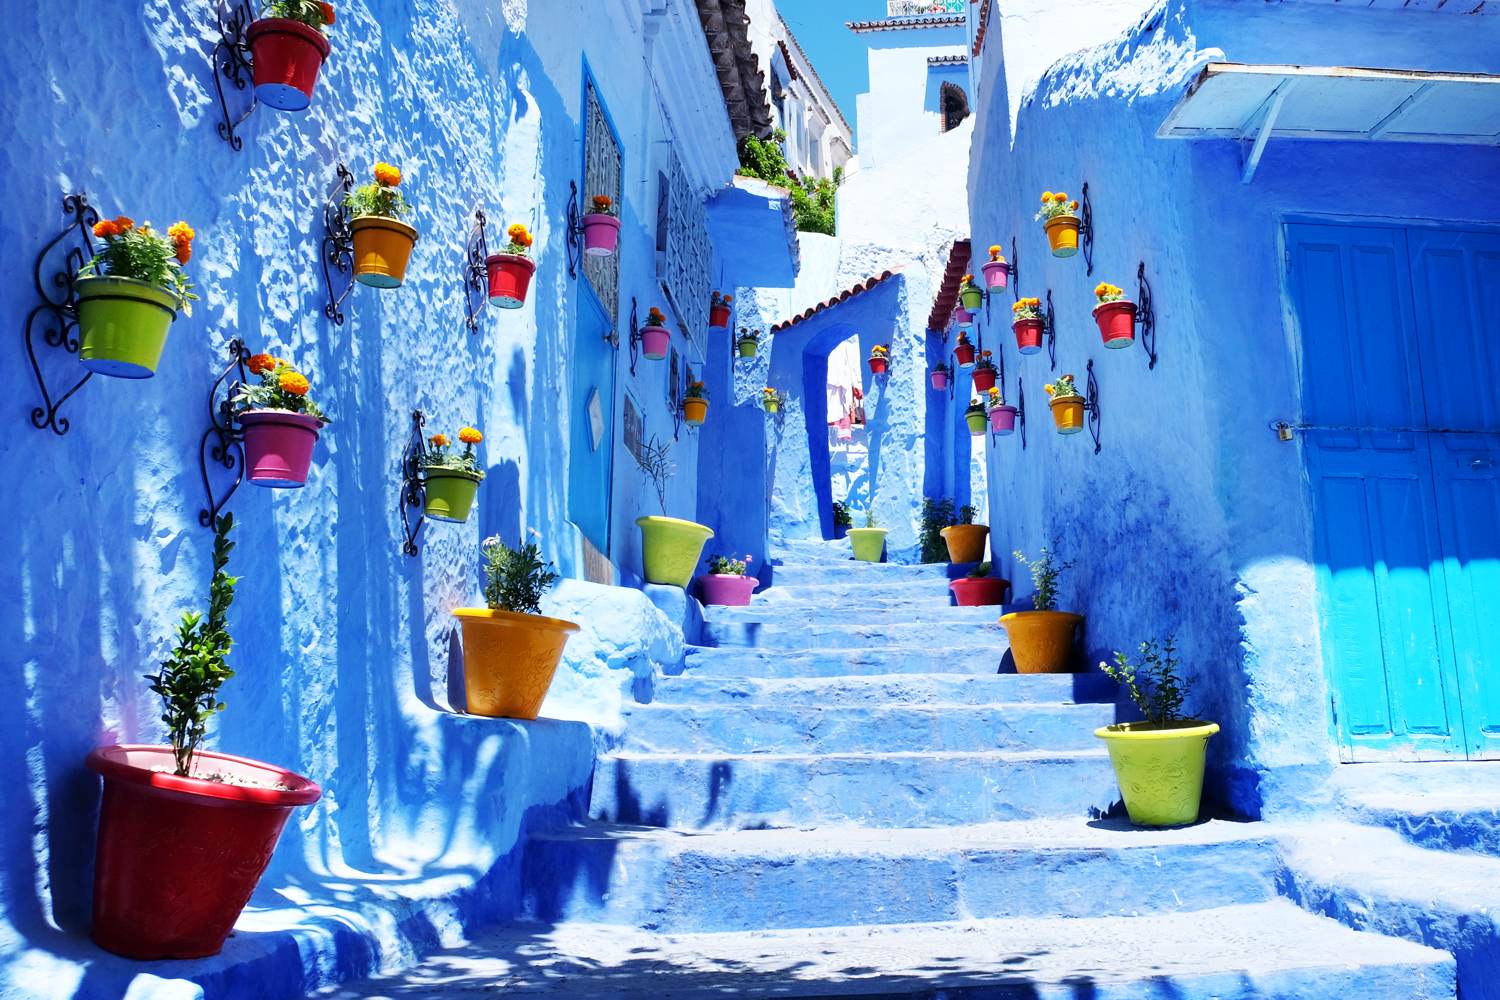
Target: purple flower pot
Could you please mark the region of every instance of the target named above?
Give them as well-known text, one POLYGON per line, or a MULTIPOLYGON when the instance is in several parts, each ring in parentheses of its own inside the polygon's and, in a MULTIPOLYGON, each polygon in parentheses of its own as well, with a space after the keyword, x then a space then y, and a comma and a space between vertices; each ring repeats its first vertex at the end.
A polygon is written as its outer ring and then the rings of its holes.
POLYGON ((1016 419, 1018 411, 1016 407, 1008 405, 1003 405, 989 409, 989 418, 992 431, 1000 436, 1010 435, 1014 432, 1016 419))
POLYGON ((271 488, 299 488, 305 485, 313 452, 322 424, 317 418, 284 410, 251 410, 239 414, 238 421, 244 431, 244 442, 248 480, 256 485, 271 488))
POLYGON ((660 360, 665 358, 670 348, 671 333, 666 327, 646 326, 640 330, 642 352, 647 359, 660 360))
POLYGON ((1007 287, 1008 283, 1009 268, 1005 262, 997 261, 990 261, 983 264, 982 268, 988 287, 992 289, 998 288, 1002 289, 1007 287))
POLYGON ((972 325, 973 314, 961 305, 954 307, 953 313, 955 320, 959 327, 966 328, 972 325))
POLYGON ((616 253, 621 225, 618 218, 607 214, 592 213, 583 216, 582 223, 584 237, 585 253, 592 256, 609 256, 616 253))
POLYGON ((698 578, 704 604, 737 607, 750 605, 753 591, 758 584, 758 578, 750 575, 708 574, 698 578))

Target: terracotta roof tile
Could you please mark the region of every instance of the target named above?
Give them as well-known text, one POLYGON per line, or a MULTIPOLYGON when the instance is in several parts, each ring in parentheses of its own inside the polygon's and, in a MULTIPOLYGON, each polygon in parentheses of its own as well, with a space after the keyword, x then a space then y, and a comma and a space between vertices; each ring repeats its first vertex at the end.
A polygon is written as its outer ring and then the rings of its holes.
POLYGON ((811 318, 824 310, 837 305, 861 293, 872 289, 895 274, 895 270, 887 270, 878 276, 871 277, 854 285, 835 296, 771 328, 772 335, 811 318))
POLYGON ((963 277, 968 271, 972 253, 970 240, 958 240, 953 244, 943 278, 928 321, 928 330, 941 331, 946 328, 953 309, 958 300, 958 293, 963 277))

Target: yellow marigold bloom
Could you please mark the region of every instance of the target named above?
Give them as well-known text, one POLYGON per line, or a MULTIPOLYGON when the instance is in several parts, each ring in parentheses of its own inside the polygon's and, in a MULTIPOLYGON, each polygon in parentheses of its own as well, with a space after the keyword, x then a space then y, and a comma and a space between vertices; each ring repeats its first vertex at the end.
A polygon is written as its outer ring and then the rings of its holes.
POLYGON ((195 231, 184 221, 180 220, 168 228, 167 235, 174 241, 192 241, 196 235, 195 231))
POLYGON ((278 378, 278 386, 282 391, 295 396, 301 396, 306 395, 310 388, 308 380, 301 374, 293 370, 282 371, 278 378))
POLYGON ((1096 286, 1095 292, 1096 296, 1102 296, 1108 293, 1110 286, 1105 283, 1101 283, 1096 286))
POLYGON ((971 284, 973 281, 973 274, 965 274, 962 279, 963 284, 971 284))
POLYGON ((479 443, 483 440, 483 436, 481 432, 475 428, 469 427, 460 428, 458 435, 460 441, 466 444, 475 444, 479 443))
POLYGON ((995 258, 999 256, 1001 252, 1001 247, 998 245, 992 245, 987 249, 992 258, 995 258))
POLYGON ((399 186, 402 180, 402 173, 398 167, 384 162, 378 162, 374 168, 374 176, 377 182, 383 185, 391 187, 399 186))
POLYGON ((1012 306, 1013 312, 1018 312, 1025 307, 1024 303, 1020 301, 1016 301, 1012 306))
POLYGON ((1050 203, 1053 198, 1053 192, 1047 191, 1041 195, 1041 201, 1044 203, 1050 203))

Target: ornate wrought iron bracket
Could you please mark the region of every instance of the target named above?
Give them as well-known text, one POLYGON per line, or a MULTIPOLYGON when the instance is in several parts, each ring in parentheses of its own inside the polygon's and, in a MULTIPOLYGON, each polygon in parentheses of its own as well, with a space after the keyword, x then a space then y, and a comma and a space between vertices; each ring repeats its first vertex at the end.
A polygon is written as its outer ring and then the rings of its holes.
POLYGON ((577 183, 570 180, 570 193, 567 210, 566 231, 566 238, 569 275, 571 279, 577 279, 584 252, 583 228, 577 183))
POLYGON ((673 435, 674 441, 680 440, 680 434, 685 418, 683 407, 683 401, 685 397, 684 388, 686 381, 691 381, 691 368, 685 365, 684 369, 687 373, 685 382, 676 383, 669 386, 669 396, 673 417, 673 435))
POLYGON ((467 238, 463 274, 467 316, 467 326, 471 334, 478 333, 479 317, 488 303, 488 277, 486 261, 488 254, 486 231, 486 218, 483 208, 474 211, 475 222, 467 238))
POLYGON ((1140 341, 1149 358, 1148 369, 1153 370, 1157 366, 1158 356, 1156 348, 1156 331, 1153 299, 1151 286, 1147 278, 1144 261, 1138 267, 1138 288, 1136 321, 1140 328, 1140 341))
POLYGON ((419 409, 413 409, 411 417, 411 427, 408 442, 403 452, 401 461, 402 485, 398 500, 398 511, 402 522, 403 538, 402 550, 405 555, 414 557, 419 554, 418 537, 425 520, 425 477, 422 472, 426 451, 424 434, 425 414, 419 409))
POLYGON ((1002 396, 1004 395, 1006 383, 1006 371, 1003 342, 1000 348, 993 354, 996 359, 997 373, 997 383, 1001 390, 1002 396))
POLYGON ((628 334, 628 343, 630 358, 630 373, 634 378, 641 352, 642 335, 640 329, 638 317, 638 303, 636 297, 632 295, 628 334))
POLYGON ((77 272, 95 254, 90 232, 100 216, 81 193, 63 197, 63 210, 68 222, 38 253, 33 268, 33 283, 39 302, 28 314, 23 329, 23 343, 42 398, 42 405, 33 408, 30 415, 31 424, 38 429, 50 429, 59 436, 66 434, 71 426, 69 420, 58 415, 62 406, 87 383, 93 374, 90 370, 64 391, 54 396, 46 381, 36 350, 35 335, 40 323, 43 345, 77 356, 81 346, 77 331, 78 321, 75 279, 77 272), (49 256, 61 247, 66 247, 55 271, 44 277, 49 256))
POLYGON ((325 234, 321 247, 322 267, 327 297, 323 312, 335 325, 342 325, 346 319, 341 307, 353 288, 353 242, 351 213, 344 200, 353 189, 354 177, 342 162, 337 165, 337 180, 324 204, 325 234))
POLYGON ((241 151, 243 143, 237 130, 257 109, 258 101, 253 92, 249 106, 237 117, 231 117, 224 85, 226 79, 237 92, 244 92, 251 81, 252 72, 251 51, 247 35, 248 26, 255 18, 250 0, 229 0, 229 12, 227 16, 222 4, 215 14, 220 37, 213 50, 211 60, 214 71, 214 80, 221 116, 217 129, 220 136, 235 151, 241 151))
POLYGON ((1085 408, 1088 430, 1094 442, 1094 453, 1098 454, 1101 450, 1101 408, 1099 388, 1094 372, 1094 363, 1091 358, 1087 364, 1087 387, 1085 401, 1085 408))
POLYGON ((229 360, 211 386, 208 398, 209 425, 200 438, 199 457, 201 479, 205 492, 207 506, 199 512, 198 519, 201 526, 212 528, 217 517, 243 482, 246 465, 242 431, 235 428, 232 401, 238 386, 247 381, 246 364, 251 355, 241 340, 235 337, 228 345, 229 360), (235 474, 233 482, 222 496, 216 497, 210 475, 211 464, 235 474))
POLYGON ((1052 293, 1049 287, 1046 296, 1044 336, 1046 342, 1050 363, 1050 370, 1057 371, 1057 353, 1055 315, 1052 293))
POLYGON ((1080 247, 1087 266, 1086 274, 1091 277, 1094 272, 1094 242, 1093 213, 1088 182, 1083 182, 1081 196, 1081 218, 1080 247))
POLYGON ((1018 248, 1016 239, 1013 235, 1012 244, 1012 253, 1009 265, 1009 280, 1015 301, 1019 301, 1020 297, 1019 269, 1018 264, 1018 248))
POLYGON ((1024 391, 1024 378, 1018 375, 1017 398, 1017 419, 1022 451, 1026 450, 1027 446, 1026 419, 1026 409, 1024 391))

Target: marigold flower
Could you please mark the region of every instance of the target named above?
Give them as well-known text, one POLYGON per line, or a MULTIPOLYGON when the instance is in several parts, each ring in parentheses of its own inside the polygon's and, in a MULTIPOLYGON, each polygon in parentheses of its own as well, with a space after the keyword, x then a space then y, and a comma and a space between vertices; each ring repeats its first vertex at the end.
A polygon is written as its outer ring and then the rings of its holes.
POLYGON ((656 307, 652 307, 648 310, 647 325, 658 326, 665 324, 665 315, 656 307))
POLYGON ((1041 195, 1041 201, 1044 203, 1050 203, 1053 198, 1053 192, 1047 191, 1041 195))
POLYGON ((250 357, 247 362, 247 367, 253 374, 261 374, 274 371, 278 363, 274 356, 266 353, 258 353, 250 357))
POLYGON ((374 168, 374 177, 379 184, 390 187, 399 186, 402 180, 402 173, 398 167, 384 162, 378 162, 374 168))
POLYGON ((435 447, 441 448, 449 446, 450 440, 445 434, 439 433, 433 435, 429 438, 429 442, 435 447))
POLYGON ((192 256, 192 246, 190 241, 180 241, 175 243, 175 256, 180 265, 186 265, 190 260, 192 256))
POLYGON ((1072 210, 1076 211, 1080 206, 1078 200, 1074 200, 1070 202, 1069 207, 1072 210))
POLYGON ((167 234, 174 242, 183 241, 191 242, 195 238, 196 234, 192 227, 184 221, 180 220, 168 228, 167 234))
POLYGON ((93 225, 93 232, 95 236, 104 239, 115 237, 121 234, 120 228, 111 220, 102 220, 93 225))
POLYGON ((1059 192, 1054 194, 1053 199, 1055 203, 1062 204, 1068 200, 1068 195, 1065 193, 1059 192))
POLYGON ((1056 391, 1052 384, 1044 384, 1044 390, 1049 397, 1054 396, 1056 391))
POLYGON ((464 427, 459 430, 458 436, 460 441, 466 444, 475 444, 480 443, 483 439, 483 435, 478 429, 471 427, 464 427))
POLYGON ((305 396, 310 389, 310 385, 305 376, 293 370, 282 371, 278 378, 278 386, 285 393, 295 396, 305 396))
POLYGON ((600 212, 607 211, 612 205, 612 199, 606 195, 595 195, 592 199, 592 203, 595 210, 600 212))
POLYGON ((322 2, 320 5, 320 13, 326 26, 335 23, 335 11, 333 5, 327 2, 322 2))
MULTIPOLYGON (((113 220, 114 224, 122 233, 130 230, 135 226, 134 220, 129 217, 123 216, 118 216, 113 220)), ((149 229, 149 225, 145 228, 149 229)))
POLYGON ((725 295, 721 298, 724 304, 728 304, 733 301, 733 297, 730 295, 725 295))
POLYGON ((962 279, 963 284, 969 284, 973 283, 973 274, 965 274, 962 279))

